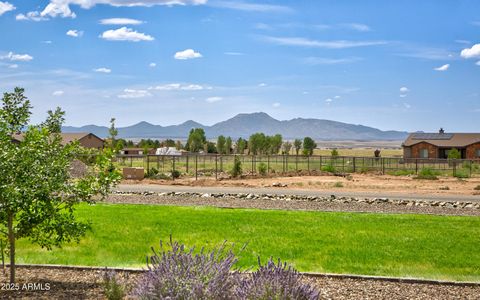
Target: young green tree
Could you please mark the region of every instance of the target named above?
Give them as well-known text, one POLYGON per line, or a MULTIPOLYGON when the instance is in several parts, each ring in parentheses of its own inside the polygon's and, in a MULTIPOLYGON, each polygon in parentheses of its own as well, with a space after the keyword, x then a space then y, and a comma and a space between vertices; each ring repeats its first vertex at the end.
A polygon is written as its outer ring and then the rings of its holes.
POLYGON ((317 146, 317 145, 312 138, 308 137, 305 137, 303 143, 303 153, 305 156, 309 156, 313 155, 313 151, 317 146))
POLYGON ((256 155, 265 153, 266 149, 268 149, 268 145, 267 138, 264 133, 256 133, 251 135, 248 142, 250 155, 251 154, 256 155))
POLYGON ((63 145, 59 129, 62 125, 64 113, 59 109, 54 112, 50 112, 46 121, 38 126, 28 126, 31 108, 30 102, 24 95, 24 90, 16 87, 13 93, 4 93, 0 115, 0 234, 7 237, 10 266, 10 282, 15 283, 16 240, 23 238, 29 239, 33 243, 47 249, 72 241, 79 241, 89 228, 89 223, 75 219, 75 206, 82 202, 93 203, 98 195, 102 198, 107 195, 111 186, 120 179, 112 163, 113 153, 110 148, 97 155, 95 161, 90 167, 91 172, 80 178, 72 178, 70 171, 70 162, 88 151, 79 146, 78 142, 63 145), (14 135, 26 128, 22 135, 14 135))
POLYGON ((203 149, 204 149, 204 145, 206 144, 206 138, 205 134, 204 129, 200 128, 196 128, 194 129, 192 128, 189 134, 188 141, 187 139, 186 149, 187 149, 191 152, 198 152, 203 149))
POLYGON ((299 154, 299 152, 302 147, 302 141, 299 139, 295 139, 294 142, 294 146, 297 157, 299 154))
POLYGON ((226 138, 222 135, 220 135, 219 137, 218 135, 216 147, 219 154, 225 154, 226 152, 225 148, 226 144, 226 138))
POLYGON ((291 151, 293 145, 291 144, 293 143, 286 141, 283 145, 283 154, 289 155, 291 151))
POLYGON ((247 147, 247 141, 245 139, 241 138, 239 138, 236 143, 236 154, 244 154, 245 150, 247 147))
POLYGON ((116 149, 116 138, 118 134, 118 130, 115 126, 115 118, 111 118, 110 123, 111 124, 109 129, 110 141, 110 145, 112 149, 116 149))
POLYGON ((337 158, 339 155, 338 151, 335 147, 333 150, 332 148, 331 154, 332 158, 337 158))
POLYGON ((448 153, 447 157, 449 160, 454 159, 459 159, 461 158, 461 154, 459 150, 455 148, 452 148, 452 149, 448 151, 448 153))
POLYGON ((269 141, 269 154, 275 155, 279 153, 282 146, 283 140, 282 135, 278 134, 272 136, 269 141))
POLYGON ((227 137, 226 139, 225 148, 225 154, 229 155, 230 153, 231 155, 232 145, 232 139, 231 137, 227 137))

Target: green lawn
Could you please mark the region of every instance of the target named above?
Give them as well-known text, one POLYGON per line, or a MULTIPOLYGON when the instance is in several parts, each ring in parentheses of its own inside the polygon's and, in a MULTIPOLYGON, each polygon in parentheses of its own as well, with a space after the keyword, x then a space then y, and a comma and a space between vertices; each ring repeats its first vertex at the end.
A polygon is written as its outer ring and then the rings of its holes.
POLYGON ((94 206, 82 205, 78 211, 79 217, 91 219, 94 230, 77 245, 68 245, 50 252, 43 250, 24 241, 18 242, 18 263, 34 263, 109 266, 144 266, 145 256, 150 253, 150 246, 157 246, 160 239, 167 240, 170 233, 177 239, 188 245, 213 247, 226 239, 239 245, 248 242, 247 250, 241 254, 240 265, 244 267, 255 266, 257 255, 264 260, 271 256, 281 258, 293 264, 302 271, 417 277, 442 279, 480 281, 480 217, 455 217, 420 215, 391 215, 377 214, 279 211, 267 211, 240 209, 223 209, 200 207, 173 207, 138 205, 115 205, 101 204, 94 206))

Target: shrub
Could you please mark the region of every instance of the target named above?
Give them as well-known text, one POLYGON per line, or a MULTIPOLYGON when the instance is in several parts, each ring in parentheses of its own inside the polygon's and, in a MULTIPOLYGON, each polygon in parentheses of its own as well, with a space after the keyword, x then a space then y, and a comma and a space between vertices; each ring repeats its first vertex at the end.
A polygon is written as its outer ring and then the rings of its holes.
POLYGON ((232 267, 237 261, 237 259, 231 250, 225 252, 225 243, 217 249, 207 253, 202 248, 198 254, 194 254, 194 248, 187 250, 185 246, 173 241, 171 237, 168 246, 172 249, 166 251, 160 241, 160 248, 161 252, 158 255, 152 247, 154 255, 150 257, 150 261, 147 273, 139 278, 135 289, 132 296, 136 299, 226 299, 228 294, 233 290, 238 272, 230 273, 232 267))
POLYGON ((332 158, 337 158, 339 155, 338 151, 336 148, 332 150, 331 153, 332 158))
POLYGON ((237 156, 235 156, 233 166, 231 172, 232 177, 236 177, 235 178, 242 175, 242 170, 241 161, 239 157, 237 156))
POLYGON ((176 170, 172 170, 171 175, 173 179, 179 178, 181 174, 180 171, 176 170))
POLYGON ((258 165, 258 172, 261 174, 259 175, 266 176, 267 174, 267 165, 263 162, 258 165))
POLYGON ((343 184, 342 182, 337 182, 334 184, 334 187, 340 188, 345 186, 343 184))
POLYGON ((334 173, 336 172, 334 171, 336 171, 334 166, 332 164, 328 164, 328 165, 322 167, 321 170, 325 172, 334 173))
POLYGON ((147 169, 146 177, 149 178, 154 178, 158 175, 159 171, 159 170, 154 167, 153 167, 148 170, 147 169))
POLYGON ((103 286, 105 297, 109 300, 119 300, 123 299, 126 295, 124 286, 118 281, 115 271, 110 271, 106 268, 104 273, 103 282, 103 286))
POLYGON ((422 168, 416 177, 413 178, 417 179, 436 180, 439 178, 436 176, 440 174, 436 171, 430 168, 422 168))
POLYGON ((447 158, 450 159, 459 159, 461 158, 461 154, 459 150, 455 148, 454 148, 448 151, 448 153, 447 158))
POLYGON ((235 290, 235 298, 238 299, 319 299, 319 291, 302 281, 301 275, 293 268, 285 263, 282 264, 279 258, 277 265, 271 258, 264 267, 262 266, 259 258, 259 269, 242 280, 235 290))
POLYGON ((460 169, 456 170, 456 171, 454 176, 457 178, 463 179, 465 178, 469 178, 470 176, 469 171, 465 169, 460 169))

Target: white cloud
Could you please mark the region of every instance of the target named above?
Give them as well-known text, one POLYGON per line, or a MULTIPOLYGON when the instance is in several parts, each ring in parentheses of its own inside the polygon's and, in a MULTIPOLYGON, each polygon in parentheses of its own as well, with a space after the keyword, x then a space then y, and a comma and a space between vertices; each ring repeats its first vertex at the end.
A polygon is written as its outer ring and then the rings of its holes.
POLYGON ((185 49, 187 50, 177 52, 175 53, 174 58, 178 60, 184 60, 197 58, 201 58, 202 56, 203 55, 198 52, 196 52, 192 49, 185 49))
POLYGON ((258 84, 258 87, 265 87, 268 85, 265 83, 262 83, 258 84))
POLYGON ((334 101, 330 98, 329 98, 324 101, 328 104, 334 101))
POLYGON ((411 105, 407 103, 403 103, 403 104, 406 109, 410 109, 411 107, 411 105))
POLYGON ((338 95, 337 95, 333 97, 335 98, 333 99, 340 99, 342 97, 338 95))
POLYGON ((156 67, 156 63, 153 62, 149 64, 149 67, 153 68, 156 67))
POLYGON ((480 66, 480 61, 477 61, 476 64, 478 66, 480 66))
POLYGON ((285 6, 278 5, 264 4, 252 3, 248 3, 241 1, 216 1, 211 4, 211 6, 222 8, 253 12, 277 13, 290 13, 295 11, 289 7, 285 6))
POLYGON ((463 49, 461 52, 460 56, 467 59, 471 58, 480 57, 480 44, 476 44, 470 48, 463 49))
POLYGON ((47 44, 52 44, 52 41, 48 40, 44 40, 46 41, 42 41, 42 43, 47 44))
POLYGON ((111 73, 111 69, 103 67, 99 68, 97 68, 93 70, 94 72, 103 73, 111 73))
POLYGON ((0 56, 0 59, 4 59, 12 61, 30 61, 34 58, 33 57, 27 54, 16 54, 12 52, 9 52, 8 54, 4 56, 0 56))
POLYGON ((398 90, 402 93, 408 93, 410 90, 406 87, 402 87, 398 90))
POLYGON ((65 91, 59 90, 55 91, 51 94, 54 96, 61 96, 65 93, 63 92, 65 91))
POLYGON ((189 84, 173 83, 169 83, 171 84, 157 85, 159 86, 149 87, 149 90, 173 91, 197 91, 207 89, 212 89, 211 87, 199 85, 197 84, 189 84))
POLYGON ((17 69, 18 68, 18 64, 10 64, 9 63, 8 68, 13 69, 17 69))
POLYGON ((221 97, 208 97, 205 101, 209 103, 213 103, 218 102, 223 100, 223 98, 221 97))
POLYGON ((277 108, 281 106, 281 104, 280 103, 276 102, 271 105, 275 108, 277 108))
POLYGON ((400 94, 400 97, 403 98, 407 97, 407 95, 405 94, 400 94))
POLYGON ((99 23, 103 25, 139 25, 145 22, 136 19, 124 18, 110 18, 108 19, 101 19, 99 23))
POLYGON ((387 41, 351 41, 345 40, 323 41, 313 40, 301 37, 281 37, 263 36, 262 39, 267 42, 279 45, 290 46, 295 46, 316 48, 335 49, 339 49, 361 47, 381 45, 387 44, 387 41))
POLYGON ((16 9, 16 7, 8 2, 4 2, 0 1, 0 16, 9 11, 12 11, 16 9))
POLYGON ((451 64, 445 64, 441 66, 433 69, 436 71, 447 71, 449 69, 450 65, 451 64))
POLYGON ((75 37, 79 37, 83 36, 83 31, 73 30, 68 30, 66 33, 67 36, 75 37))
POLYGON ((120 94, 116 96, 119 98, 128 99, 141 98, 153 96, 146 90, 142 90, 128 89, 124 89, 123 94, 120 94))
POLYGON ((341 27, 343 27, 354 30, 362 32, 366 32, 371 31, 371 28, 367 25, 359 23, 347 23, 345 24, 341 24, 341 27))
MULTIPOLYGON (((117 7, 125 7, 142 6, 149 7, 157 5, 165 5, 169 6, 178 5, 198 5, 205 4, 208 0, 50 0, 49 4, 40 12, 30 12, 35 14, 39 17, 46 18, 50 17, 75 18, 76 14, 71 10, 70 5, 77 5, 84 9, 89 9, 98 4, 102 4, 117 7)), ((27 16, 22 16, 27 17, 29 13, 28 12, 27 16)))
POLYGON ((48 18, 43 16, 41 16, 40 12, 36 11, 31 11, 33 12, 29 12, 26 14, 20 14, 16 15, 16 20, 19 21, 34 21, 38 22, 40 21, 44 21, 48 20, 48 18))
POLYGON ((142 33, 137 32, 130 28, 125 27, 121 27, 121 28, 114 30, 108 30, 102 33, 100 37, 106 40, 113 41, 129 41, 133 42, 146 41, 153 41, 154 39, 152 36, 142 33))

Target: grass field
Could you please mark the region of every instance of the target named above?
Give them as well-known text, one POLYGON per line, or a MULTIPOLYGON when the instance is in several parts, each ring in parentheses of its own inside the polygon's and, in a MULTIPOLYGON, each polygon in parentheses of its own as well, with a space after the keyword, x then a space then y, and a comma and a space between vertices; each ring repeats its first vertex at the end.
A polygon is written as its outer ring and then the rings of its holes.
POLYGON ((77 245, 67 245, 49 252, 22 240, 18 244, 18 263, 90 265, 103 266, 126 266, 135 267, 144 266, 145 256, 150 253, 150 246, 157 246, 160 239, 167 240, 170 233, 178 240, 188 245, 213 247, 226 240, 239 246, 248 241, 248 247, 240 256, 239 265, 243 267, 255 267, 257 255, 264 260, 271 256, 288 261, 302 271, 421 277, 426 278, 480 281, 480 217, 462 217, 419 215, 385 215, 381 214, 271 211, 208 208, 204 207, 170 207, 139 205, 116 205, 100 204, 95 206, 80 205, 77 216, 93 220, 93 231, 77 245))

